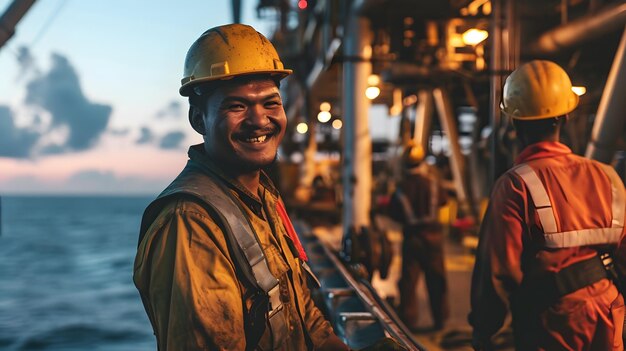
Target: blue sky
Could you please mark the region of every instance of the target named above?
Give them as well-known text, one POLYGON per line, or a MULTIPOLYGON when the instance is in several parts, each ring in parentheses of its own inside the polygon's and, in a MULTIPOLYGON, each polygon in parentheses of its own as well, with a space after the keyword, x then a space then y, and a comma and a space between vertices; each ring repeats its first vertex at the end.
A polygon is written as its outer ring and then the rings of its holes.
MULTIPOLYGON (((184 57, 190 45, 205 29, 232 22, 230 1, 64 0, 38 0, 18 25, 14 36, 0 51, 0 194, 19 193, 156 193, 177 174, 185 162, 187 145, 202 141, 186 123, 186 100, 178 95, 184 57)), ((257 1, 243 0, 243 21, 268 36, 273 24, 267 20, 258 20, 254 11, 257 1)), ((11 1, 0 0, 0 8, 3 12, 11 1)))

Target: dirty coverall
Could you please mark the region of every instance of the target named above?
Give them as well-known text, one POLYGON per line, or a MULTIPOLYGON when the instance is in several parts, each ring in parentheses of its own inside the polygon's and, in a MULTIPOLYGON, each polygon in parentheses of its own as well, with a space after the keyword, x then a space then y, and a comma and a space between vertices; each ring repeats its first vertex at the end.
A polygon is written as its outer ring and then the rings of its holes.
POLYGON ((401 208, 393 210, 402 213, 401 220, 403 228, 402 259, 402 273, 399 281, 400 301, 399 312, 402 319, 409 328, 416 329, 418 321, 418 309, 417 286, 420 276, 424 273, 434 329, 440 329, 443 325, 448 316, 447 284, 445 275, 442 226, 438 221, 438 209, 448 201, 446 194, 441 187, 440 179, 434 168, 424 161, 418 166, 405 170, 402 181, 398 185, 393 201, 398 203, 401 208))
MULTIPOLYGON (((235 273, 236 268, 223 233, 214 218, 198 200, 182 197, 167 204, 153 221, 139 245, 134 267, 134 281, 143 298, 145 307, 154 328, 159 350, 244 350, 246 341, 244 327, 244 308, 250 308, 252 291, 244 286, 235 273)), ((333 331, 312 300, 307 286, 305 274, 296 250, 290 249, 289 236, 284 223, 277 211, 278 193, 265 174, 261 174, 261 185, 258 194, 252 194, 236 181, 223 174, 205 155, 201 144, 189 149, 189 164, 199 165, 206 174, 225 181, 233 195, 240 201, 248 219, 256 232, 272 274, 279 279, 280 297, 284 307, 281 313, 285 314, 290 337, 277 350, 303 350, 319 347, 333 331)), ((260 350, 271 350, 271 332, 267 326, 258 346, 260 350)))
MULTIPOLYGON (((473 327, 474 344, 489 349, 489 339, 502 327, 508 308, 511 312, 516 350, 623 350, 622 333, 624 314, 624 300, 611 280, 604 278, 564 295, 552 295, 551 284, 544 283, 557 272, 576 263, 595 258, 600 248, 613 250, 623 236, 623 224, 624 202, 617 201, 625 193, 622 182, 613 182, 599 163, 574 155, 568 147, 558 142, 539 142, 526 147, 515 160, 517 165, 525 163, 533 170, 550 200, 552 208, 548 213, 554 220, 548 227, 555 227, 555 231, 546 230, 534 200, 526 181, 513 169, 501 176, 494 186, 491 200, 480 231, 480 239, 472 281, 470 323, 473 327)), ((624 254, 620 250, 613 253, 616 261, 623 259, 624 254)))

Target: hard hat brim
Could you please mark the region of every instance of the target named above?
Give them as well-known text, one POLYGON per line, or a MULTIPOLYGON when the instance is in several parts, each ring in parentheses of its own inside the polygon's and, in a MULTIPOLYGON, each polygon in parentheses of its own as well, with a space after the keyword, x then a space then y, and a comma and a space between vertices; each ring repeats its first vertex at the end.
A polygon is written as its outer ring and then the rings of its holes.
POLYGON ((562 111, 558 111, 558 113, 552 112, 554 113, 540 114, 542 115, 523 116, 517 115, 511 112, 507 112, 502 100, 500 104, 500 109, 501 113, 513 119, 522 120, 536 120, 552 118, 558 117, 570 113, 578 107, 579 100, 579 96, 572 91, 569 97, 570 101, 569 106, 572 106, 562 111))
POLYGON ((220 81, 224 81, 232 79, 236 77, 250 75, 259 75, 278 76, 280 81, 294 72, 288 68, 283 70, 253 70, 241 72, 237 72, 236 74, 227 74, 215 76, 206 77, 195 79, 192 77, 187 77, 182 80, 189 80, 180 87, 179 91, 180 95, 185 96, 189 96, 193 94, 193 88, 198 85, 210 82, 220 81))

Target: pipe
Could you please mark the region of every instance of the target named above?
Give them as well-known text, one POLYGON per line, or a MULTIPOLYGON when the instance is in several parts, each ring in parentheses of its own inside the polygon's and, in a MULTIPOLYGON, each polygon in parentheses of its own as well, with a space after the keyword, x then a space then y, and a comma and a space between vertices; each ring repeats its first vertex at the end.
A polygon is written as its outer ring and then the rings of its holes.
POLYGON ((420 90, 418 93, 418 103, 416 112, 414 133, 413 138, 414 142, 418 145, 421 145, 423 150, 428 150, 429 137, 431 128, 433 106, 431 92, 426 90, 420 90))
POLYGON ((502 0, 492 0, 492 19, 490 32, 491 36, 491 47, 490 70, 492 72, 490 78, 490 90, 489 113, 491 130, 490 145, 491 155, 489 169, 490 169, 489 178, 489 184, 493 185, 498 177, 504 172, 506 165, 502 154, 499 147, 500 143, 498 139, 499 134, 498 131, 501 125, 501 119, 499 107, 502 84, 502 74, 503 60, 502 56, 503 52, 502 45, 502 12, 503 8, 502 4, 502 0))
POLYGON ((14 0, 4 13, 0 18, 0 48, 2 48, 7 41, 14 35, 15 31, 15 27, 25 14, 28 11, 35 1, 36 0, 14 0))
POLYGON ((344 125, 342 129, 344 133, 343 158, 344 165, 343 180, 343 215, 344 235, 348 235, 353 231, 349 230, 354 227, 358 231, 363 227, 369 227, 370 220, 372 174, 372 145, 369 128, 369 111, 370 103, 364 94, 367 87, 367 79, 372 70, 370 59, 371 55, 371 38, 370 21, 364 17, 358 17, 353 13, 347 20, 344 48, 344 56, 358 58, 357 60, 347 60, 343 66, 344 125))
POLYGON ((585 156, 598 161, 609 164, 612 162, 615 151, 615 145, 624 132, 624 115, 626 112, 626 83, 626 28, 625 28, 610 71, 606 83, 601 99, 593 126, 591 139, 588 144, 585 156))
POLYGON ((539 36, 537 40, 530 45, 528 53, 532 56, 536 56, 556 54, 561 51, 601 37, 606 34, 617 30, 626 24, 626 3, 622 2, 614 5, 608 5, 594 14, 587 15, 551 30, 539 36))
POLYGON ((451 102, 447 93, 441 88, 436 88, 433 92, 435 103, 442 127, 448 138, 451 154, 451 161, 450 163, 457 196, 460 206, 463 211, 463 214, 472 216, 476 218, 470 190, 468 184, 464 157, 461 152, 459 141, 459 136, 451 102))
POLYGON ((241 0, 231 0, 232 13, 233 17, 233 23, 241 23, 241 0))

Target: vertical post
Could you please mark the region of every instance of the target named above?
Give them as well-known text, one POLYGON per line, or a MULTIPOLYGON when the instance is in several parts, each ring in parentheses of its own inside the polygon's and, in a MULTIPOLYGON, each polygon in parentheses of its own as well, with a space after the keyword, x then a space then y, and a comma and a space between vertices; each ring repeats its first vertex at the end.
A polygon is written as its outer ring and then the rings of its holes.
POLYGON ((342 182, 344 195, 343 214, 344 235, 349 235, 351 228, 369 227, 370 221, 369 214, 371 206, 372 162, 371 152, 372 148, 369 126, 369 111, 370 103, 364 94, 367 87, 367 79, 371 72, 371 41, 370 24, 368 19, 354 15, 350 15, 348 20, 344 45, 344 54, 346 58, 343 68, 344 128, 345 137, 344 150, 344 169, 342 182))
POLYGON ((318 124, 311 101, 311 93, 309 88, 307 87, 304 93, 304 100, 303 109, 309 126, 307 143, 304 152, 304 158, 299 185, 302 189, 306 189, 305 193, 307 202, 309 200, 312 193, 312 185, 316 169, 315 158, 318 148, 317 142, 318 124))
POLYGON ((503 66, 502 53, 502 0, 492 0, 492 19, 490 32, 491 40, 491 49, 490 70, 491 74, 490 83, 490 123, 492 130, 490 141, 490 148, 491 154, 489 183, 491 187, 494 184, 496 179, 501 175, 508 165, 504 164, 504 158, 501 154, 499 147, 498 133, 501 123, 499 107, 502 85, 502 70, 503 66))
POLYGON ((418 93, 418 103, 416 113, 414 134, 413 139, 417 145, 421 145, 424 151, 428 150, 429 137, 430 133, 433 109, 432 94, 429 90, 420 90, 418 93))
POLYGON ((624 129, 624 113, 626 113, 626 99, 624 99, 626 92, 626 59, 625 55, 626 51, 626 27, 618 48, 603 92, 594 123, 591 139, 587 146, 585 156, 608 164, 612 162, 615 151, 615 145, 618 139, 622 136, 624 129))
POLYGON ((473 200, 467 179, 467 175, 464 156, 461 152, 459 141, 459 136, 452 106, 448 94, 441 88, 436 88, 433 92, 435 103, 442 127, 448 138, 451 152, 451 168, 458 200, 461 208, 465 215, 476 217, 473 200))

